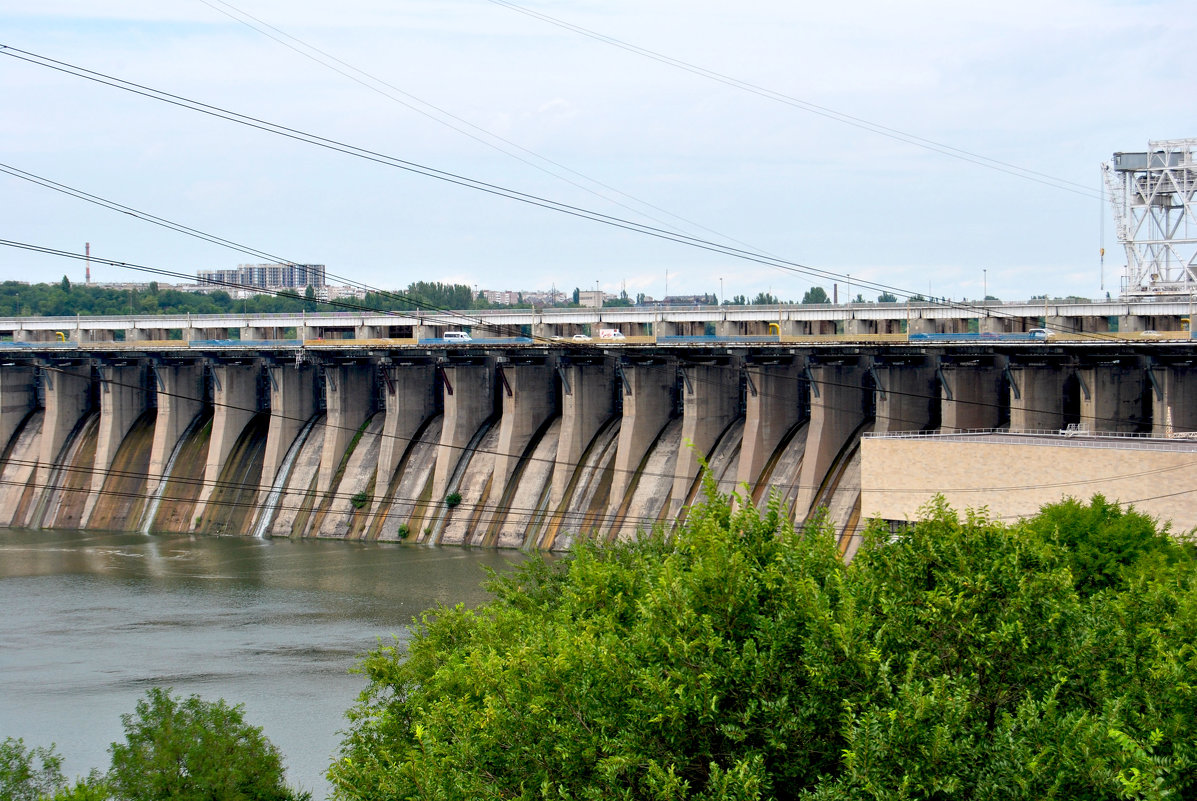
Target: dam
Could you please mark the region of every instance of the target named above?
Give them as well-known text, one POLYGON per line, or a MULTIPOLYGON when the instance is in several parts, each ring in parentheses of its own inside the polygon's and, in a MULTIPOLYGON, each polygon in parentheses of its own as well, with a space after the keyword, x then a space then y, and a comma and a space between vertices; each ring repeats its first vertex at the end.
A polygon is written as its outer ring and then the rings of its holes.
MULTIPOLYGON (((1197 429, 1192 343, 1187 331, 1165 335, 1135 330, 1121 336, 1080 331, 1075 337, 905 335, 628 337, 616 343, 531 339, 142 339, 96 340, 15 338, 0 344, 0 526, 333 538, 550 550, 566 548, 578 537, 612 540, 680 519, 701 491, 699 476, 704 461, 720 490, 776 502, 797 522, 823 508, 849 554, 862 522, 862 441, 907 432, 1064 431, 1180 438, 1197 429)), ((39 320, 41 330, 65 330, 70 321, 39 320)))

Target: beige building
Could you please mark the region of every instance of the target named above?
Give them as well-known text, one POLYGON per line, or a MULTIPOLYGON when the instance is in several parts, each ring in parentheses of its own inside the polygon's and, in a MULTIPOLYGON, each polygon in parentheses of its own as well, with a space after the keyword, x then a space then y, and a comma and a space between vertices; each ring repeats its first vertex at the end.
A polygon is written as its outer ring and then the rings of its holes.
POLYGON ((1187 532, 1197 527, 1197 442, 1190 440, 1076 433, 1047 434, 996 433, 931 434, 885 434, 865 437, 861 444, 862 519, 877 517, 893 521, 917 520, 920 508, 939 493, 957 510, 987 506, 992 518, 1009 519, 1033 515, 1041 506, 1070 496, 1084 501, 1098 493, 1163 521, 1172 521, 1172 532, 1187 532))

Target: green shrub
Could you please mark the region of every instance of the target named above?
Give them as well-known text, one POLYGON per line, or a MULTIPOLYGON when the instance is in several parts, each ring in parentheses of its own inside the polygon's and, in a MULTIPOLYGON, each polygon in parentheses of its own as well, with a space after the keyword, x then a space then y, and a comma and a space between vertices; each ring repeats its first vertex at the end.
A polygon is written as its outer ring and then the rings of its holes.
POLYGON ((356 493, 351 497, 350 501, 354 509, 360 509, 367 505, 370 500, 369 495, 363 490, 356 493))
POLYGON ((410 534, 410 528, 408 524, 399 524, 397 531, 397 535, 399 539, 406 539, 410 534))
POLYGON ((461 503, 462 499, 460 492, 454 491, 446 496, 445 503, 449 508, 453 508, 457 506, 461 503))

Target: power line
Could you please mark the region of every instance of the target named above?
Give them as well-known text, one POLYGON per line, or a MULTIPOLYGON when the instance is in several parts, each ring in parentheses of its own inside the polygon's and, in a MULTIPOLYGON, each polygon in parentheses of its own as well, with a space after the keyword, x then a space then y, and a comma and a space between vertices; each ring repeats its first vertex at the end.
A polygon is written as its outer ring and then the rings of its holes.
MULTIPOLYGON (((0 53, 30 63, 249 127, 405 171, 586 220, 707 251, 777 268, 785 271, 826 280, 849 280, 846 275, 823 269, 640 223, 493 184, 351 145, 213 106, 5 45, 0 44, 0 53)), ((907 297, 919 294, 894 286, 858 278, 853 280, 855 286, 907 297)), ((936 304, 951 308, 973 308, 967 305, 947 301, 936 304)))
POLYGON ((558 27, 652 60, 759 96, 898 141, 1061 190, 1088 197, 1098 197, 1089 186, 1026 168, 922 137, 794 97, 650 50, 519 5, 508 0, 487 0, 492 3, 558 27))

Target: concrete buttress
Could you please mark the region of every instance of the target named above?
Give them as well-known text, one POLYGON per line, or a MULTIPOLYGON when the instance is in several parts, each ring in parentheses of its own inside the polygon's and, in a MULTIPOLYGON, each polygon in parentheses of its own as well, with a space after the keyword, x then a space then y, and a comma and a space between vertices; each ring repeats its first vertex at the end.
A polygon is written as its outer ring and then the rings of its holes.
POLYGON ((37 479, 38 486, 47 488, 51 470, 56 463, 71 432, 90 409, 90 366, 54 366, 46 369, 43 375, 45 395, 45 414, 43 420, 37 479))
POLYGON ((266 367, 270 386, 270 406, 271 410, 261 476, 259 502, 269 493, 283 460, 299 432, 316 412, 316 371, 313 365, 305 363, 297 366, 289 364, 273 364, 266 367))
POLYGON ((1059 430, 1064 426, 1064 385, 1067 374, 1065 365, 1024 365, 1013 362, 1009 365, 1010 373, 1010 430, 1030 431, 1059 430))
POLYGON ((316 489, 318 494, 324 494, 332 488, 333 480, 349 445, 359 429, 374 410, 374 365, 347 364, 343 365, 326 365, 325 370, 325 386, 327 414, 324 438, 316 489))
POLYGON ((551 508, 556 508, 564 497, 569 483, 586 450, 602 426, 614 413, 614 364, 609 358, 598 363, 582 364, 578 363, 562 364, 559 368, 562 375, 562 418, 550 499, 551 508))
POLYGON ((1003 356, 994 356, 991 361, 980 361, 958 364, 945 361, 941 365, 939 375, 942 382, 941 391, 941 430, 945 432, 995 428, 999 425, 1003 403, 999 391, 1005 360, 1003 356))
POLYGON ((1144 394, 1146 379, 1143 361, 1132 357, 1078 368, 1078 377, 1081 383, 1080 418, 1082 426, 1093 432, 1122 433, 1132 433, 1138 431, 1145 425, 1144 412, 1144 394))
POLYGON ((7 446, 20 424, 33 409, 36 401, 34 376, 34 371, 31 366, 5 366, 0 372, 0 451, 7 446))
POLYGON ((1191 435, 1197 431, 1197 375, 1193 374, 1188 366, 1180 367, 1165 366, 1154 368, 1154 373, 1158 387, 1158 394, 1153 390, 1153 432, 1154 436, 1171 437, 1177 435, 1191 435))
POLYGON ((207 455, 203 484, 196 503, 192 528, 196 525, 194 521, 202 518, 228 456, 248 424, 257 412, 257 384, 259 369, 255 364, 213 364, 211 368, 213 383, 213 400, 214 410, 212 428, 207 455))
POLYGON ((146 410, 146 397, 143 365, 129 365, 115 366, 105 365, 100 367, 99 403, 101 411, 96 453, 90 485, 91 489, 81 518, 84 522, 89 520, 115 455, 133 423, 146 410))
POLYGON ((669 518, 675 518, 680 511, 699 472, 700 465, 699 458, 709 458, 719 436, 740 413, 739 383, 739 359, 733 359, 729 364, 682 364, 683 381, 681 387, 683 403, 682 446, 676 461, 669 513, 669 518))
POLYGON ((801 413, 800 396, 800 377, 805 361, 799 357, 790 361, 774 364, 748 364, 745 369, 747 377, 746 414, 742 445, 736 480, 737 487, 747 484, 752 489, 758 482, 766 464, 787 432, 800 421, 801 413))
POLYGON ((800 472, 799 487, 795 502, 795 513, 800 519, 809 514, 823 480, 850 436, 865 420, 865 401, 863 379, 867 365, 863 362, 820 365, 812 364, 809 368, 811 383, 811 414, 807 444, 800 472))
POLYGON ((672 415, 677 374, 676 362, 671 358, 651 363, 626 363, 621 366, 624 379, 623 411, 610 494, 610 512, 617 511, 642 460, 672 415))
POLYGON ((419 427, 435 413, 437 401, 435 367, 429 363, 397 366, 384 366, 384 392, 385 418, 376 473, 375 505, 381 503, 386 488, 419 427))
POLYGON ((494 412, 494 362, 489 359, 480 364, 458 364, 446 363, 442 366, 445 383, 444 392, 444 414, 441 438, 438 448, 433 483, 433 498, 435 502, 444 498, 452 474, 470 442, 482 425, 494 412))
POLYGON ((909 360, 899 365, 876 361, 874 368, 877 385, 875 389, 876 406, 874 431, 878 433, 924 430, 931 426, 939 400, 935 390, 935 374, 937 362, 932 356, 921 362, 909 360))
POLYGON ((501 365, 500 396, 502 407, 499 437, 494 465, 492 498, 497 500, 503 496, 524 452, 535 433, 543 424, 557 413, 557 400, 554 377, 554 363, 548 362, 539 364, 501 365))

